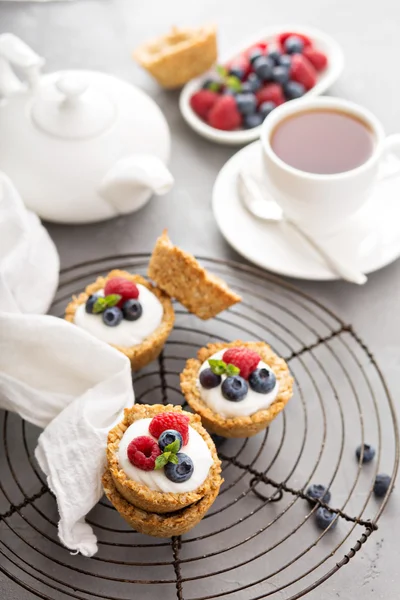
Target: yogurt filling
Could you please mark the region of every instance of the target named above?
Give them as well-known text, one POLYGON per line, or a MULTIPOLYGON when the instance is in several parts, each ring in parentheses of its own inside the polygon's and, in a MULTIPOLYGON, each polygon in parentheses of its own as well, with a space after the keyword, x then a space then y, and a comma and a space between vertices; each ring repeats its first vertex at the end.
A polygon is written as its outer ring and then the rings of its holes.
MULTIPOLYGON (((266 394, 256 392, 249 387, 246 397, 242 400, 237 402, 228 400, 222 395, 221 386, 210 389, 206 389, 202 387, 198 377, 196 384, 202 399, 212 411, 226 418, 249 416, 260 410, 268 408, 274 401, 278 395, 279 387, 278 379, 273 390, 266 394)), ((213 359, 222 360, 225 349, 216 353, 208 358, 213 359)), ((274 371, 265 363, 261 359, 256 368, 266 368, 271 371, 274 371)), ((200 367, 199 373, 205 369, 209 368, 208 359, 200 367)), ((221 384, 226 379, 227 375, 222 375, 222 379, 221 384)))
POLYGON ((168 479, 164 473, 164 469, 149 471, 141 470, 130 462, 127 455, 127 450, 130 443, 134 438, 141 436, 147 436, 152 437, 149 432, 149 426, 152 419, 148 418, 136 421, 130 425, 124 434, 120 442, 118 452, 118 459, 120 467, 129 479, 147 486, 150 490, 167 493, 182 493, 194 491, 203 484, 207 477, 210 469, 213 464, 213 459, 210 451, 206 443, 200 434, 196 430, 189 426, 189 441, 187 445, 182 447, 181 451, 188 455, 193 460, 194 470, 192 475, 187 481, 180 483, 174 482, 168 479))
MULTIPOLYGON (((131 347, 140 344, 154 332, 162 322, 163 314, 163 306, 157 297, 143 285, 137 284, 139 295, 138 299, 142 306, 143 311, 141 317, 135 321, 130 321, 123 319, 116 327, 111 327, 104 324, 101 314, 90 314, 85 311, 85 304, 79 305, 76 311, 74 319, 74 323, 78 326, 84 329, 99 339, 105 342, 123 347, 131 347)), ((98 294, 104 295, 104 290, 98 290, 98 294)))

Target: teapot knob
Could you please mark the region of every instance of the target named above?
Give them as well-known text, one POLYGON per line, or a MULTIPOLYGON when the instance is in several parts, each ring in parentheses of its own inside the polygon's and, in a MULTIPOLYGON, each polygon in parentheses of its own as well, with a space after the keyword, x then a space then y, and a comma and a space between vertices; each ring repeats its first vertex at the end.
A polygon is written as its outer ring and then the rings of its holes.
POLYGON ((72 74, 68 74, 60 77, 56 82, 56 86, 59 92, 64 95, 64 106, 70 106, 75 105, 79 99, 81 95, 85 93, 88 87, 87 83, 83 79, 72 74))

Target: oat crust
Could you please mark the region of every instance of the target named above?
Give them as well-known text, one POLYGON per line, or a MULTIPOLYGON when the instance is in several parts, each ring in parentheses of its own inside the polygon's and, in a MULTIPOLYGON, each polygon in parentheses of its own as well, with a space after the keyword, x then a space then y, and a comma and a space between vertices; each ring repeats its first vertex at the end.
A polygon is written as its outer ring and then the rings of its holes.
POLYGON ((211 343, 199 350, 196 359, 189 359, 180 377, 181 389, 187 401, 193 410, 200 415, 204 427, 209 431, 228 438, 240 438, 252 436, 265 429, 278 414, 283 410, 293 393, 293 379, 285 361, 274 353, 268 344, 261 342, 244 342, 239 339, 228 344, 224 343, 211 343), (208 358, 220 350, 234 347, 245 347, 255 351, 273 370, 279 382, 279 393, 274 402, 266 409, 261 410, 249 416, 230 418, 225 418, 211 410, 202 400, 196 384, 200 367, 208 358))
POLYGON ((163 318, 161 323, 157 329, 147 338, 140 344, 130 347, 123 347, 116 345, 111 345, 127 356, 131 362, 132 370, 136 371, 140 369, 157 358, 162 350, 172 330, 174 324, 175 316, 170 298, 140 275, 132 274, 122 270, 113 270, 104 277, 100 277, 93 283, 87 286, 84 292, 78 296, 74 296, 66 308, 65 315, 65 319, 74 324, 75 313, 79 305, 84 304, 90 295, 104 288, 107 281, 115 277, 122 277, 137 284, 139 283, 151 291, 159 300, 163 307, 163 318))
POLYGON ((224 281, 206 271, 191 254, 187 253, 171 243, 166 230, 162 234, 157 241, 150 260, 148 270, 148 275, 168 296, 176 298, 191 312, 203 320, 210 319, 231 306, 241 301, 241 297, 228 288, 224 281))

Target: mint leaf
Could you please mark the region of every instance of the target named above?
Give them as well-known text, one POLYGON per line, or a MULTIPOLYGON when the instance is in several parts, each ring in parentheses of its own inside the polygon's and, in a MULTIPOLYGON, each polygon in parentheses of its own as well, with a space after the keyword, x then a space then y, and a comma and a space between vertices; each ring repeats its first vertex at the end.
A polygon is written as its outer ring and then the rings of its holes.
POLYGON ((106 301, 104 297, 99 297, 93 306, 93 313, 96 314, 103 312, 107 307, 107 305, 106 301))
POLYGON ((221 84, 216 81, 208 84, 208 88, 210 91, 219 92, 221 88, 221 84))
POLYGON ((230 89, 237 92, 241 91, 242 87, 242 84, 239 78, 231 75, 231 76, 226 77, 225 83, 230 89))
POLYGON ((179 451, 180 447, 180 444, 178 439, 175 440, 175 441, 165 447, 164 452, 169 452, 175 454, 179 451))
POLYGON ((226 368, 226 373, 228 376, 232 376, 237 375, 240 373, 240 369, 234 365, 232 364, 228 364, 226 368))
POLYGON ((211 369, 214 374, 218 375, 222 375, 226 373, 227 364, 222 360, 213 359, 209 359, 208 362, 211 369))
POLYGON ((155 470, 158 470, 163 468, 168 462, 169 457, 169 453, 167 453, 168 455, 167 457, 165 453, 158 456, 155 461, 155 470))
POLYGON ((118 294, 112 294, 105 296, 105 298, 104 299, 107 305, 107 307, 112 307, 118 304, 119 301, 121 300, 122 296, 118 294))
POLYGON ((178 464, 179 461, 177 455, 175 454, 171 454, 168 460, 169 462, 174 464, 178 464))
POLYGON ((228 75, 228 71, 227 70, 224 66, 220 65, 216 65, 216 70, 219 75, 223 78, 224 78, 228 75))

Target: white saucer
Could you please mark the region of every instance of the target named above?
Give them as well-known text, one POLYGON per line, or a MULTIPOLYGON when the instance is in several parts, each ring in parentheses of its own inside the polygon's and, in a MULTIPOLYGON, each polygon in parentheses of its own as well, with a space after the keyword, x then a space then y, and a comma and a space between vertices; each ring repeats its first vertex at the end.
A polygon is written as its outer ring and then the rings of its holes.
MULTIPOLYGON (((326 265, 318 253, 311 248, 304 239, 284 223, 276 224, 265 223, 252 216, 242 205, 237 192, 237 173, 244 168, 249 169, 260 178, 263 177, 261 147, 261 143, 257 141, 237 152, 224 166, 219 173, 213 189, 213 212, 220 230, 227 241, 235 250, 252 263, 271 271, 286 276, 311 280, 333 280, 338 278, 326 265)), ((324 239, 324 245, 344 260, 349 260, 364 273, 369 273, 388 265, 400 256, 400 178, 395 178, 377 184, 365 206, 335 235, 324 239)))

